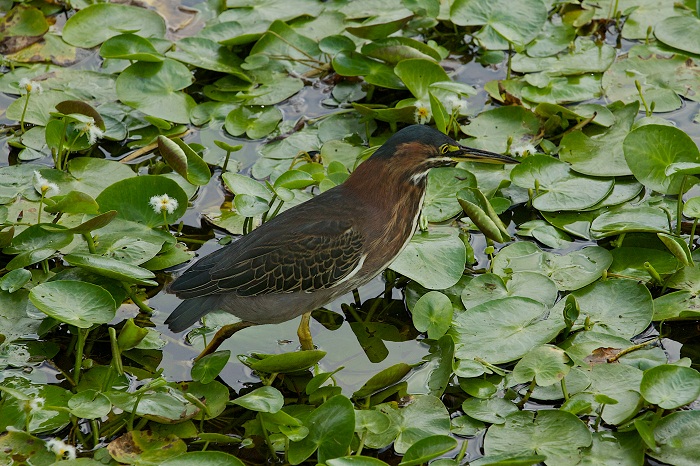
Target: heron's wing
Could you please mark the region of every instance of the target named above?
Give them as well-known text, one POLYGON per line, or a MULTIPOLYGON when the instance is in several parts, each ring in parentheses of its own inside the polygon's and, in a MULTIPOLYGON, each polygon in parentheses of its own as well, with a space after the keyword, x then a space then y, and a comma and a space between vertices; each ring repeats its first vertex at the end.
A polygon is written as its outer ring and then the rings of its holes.
POLYGON ((337 220, 324 220, 306 223, 291 229, 281 228, 262 228, 230 246, 205 257, 182 276, 171 287, 182 299, 216 293, 234 292, 240 296, 253 296, 269 293, 313 291, 332 287, 345 279, 361 265, 365 238, 351 219, 337 220))

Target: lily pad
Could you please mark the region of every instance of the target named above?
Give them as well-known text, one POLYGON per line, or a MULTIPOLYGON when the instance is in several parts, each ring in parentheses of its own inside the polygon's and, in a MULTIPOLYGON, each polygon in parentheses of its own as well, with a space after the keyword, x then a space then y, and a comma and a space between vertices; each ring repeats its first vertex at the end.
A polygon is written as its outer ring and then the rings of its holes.
POLYGON ((288 451, 290 463, 294 465, 302 463, 318 449, 318 462, 324 464, 327 460, 345 455, 353 438, 355 423, 353 406, 349 399, 339 395, 331 398, 312 412, 306 423, 309 427, 309 434, 301 441, 291 443, 288 451))
POLYGON ((439 290, 448 288, 456 283, 463 274, 466 257, 466 250, 455 229, 442 227, 434 227, 428 232, 417 233, 404 250, 394 261, 390 266, 391 269, 414 280, 426 288, 439 290))
POLYGON ((513 168, 511 175, 512 182, 520 187, 537 190, 537 194, 533 201, 533 207, 543 211, 579 210, 591 207, 604 199, 612 191, 614 183, 612 179, 595 178, 578 175, 571 170, 568 164, 552 157, 541 155, 536 155, 527 158, 519 165, 513 168))
POLYGON ((697 16, 689 15, 682 16, 674 16, 667 18, 655 25, 654 30, 654 34, 658 40, 674 48, 695 54, 700 55, 700 39, 696 33, 700 27, 700 20, 697 16))
POLYGON ((63 28, 62 34, 63 40, 72 45, 85 48, 90 48, 100 44, 110 38, 121 34, 126 31, 130 31, 142 37, 156 37, 161 38, 165 36, 166 28, 165 21, 159 14, 152 10, 122 4, 104 3, 99 3, 80 10, 68 19, 63 28))
POLYGON ((32 289, 29 296, 35 306, 48 315, 62 322, 81 328, 89 328, 95 324, 109 323, 114 317, 116 310, 116 304, 110 293, 101 287, 87 282, 57 280, 40 284, 32 289))
POLYGON ((586 425, 573 414, 558 410, 541 410, 536 412, 528 411, 523 411, 511 414, 506 420, 505 424, 491 426, 488 431, 484 440, 484 447, 486 455, 507 454, 512 454, 516 452, 523 454, 541 454, 546 456, 544 463, 550 466, 558 465, 571 466, 578 464, 583 449, 591 445, 592 441, 591 434, 586 425))
POLYGON ((571 168, 580 173, 595 176, 622 176, 633 174, 626 162, 623 151, 623 141, 629 132, 640 107, 636 101, 613 111, 615 122, 613 126, 603 132, 597 131, 584 131, 580 130, 566 133, 562 139, 560 147, 560 159, 571 163, 571 168))
POLYGON ((607 333, 626 338, 631 338, 637 335, 647 328, 651 321, 653 313, 653 304, 651 295, 648 289, 643 285, 634 280, 624 279, 612 279, 594 283, 572 293, 576 298, 580 308, 579 324, 588 321, 595 331, 607 333))
POLYGON ((610 100, 620 100, 627 103, 640 99, 635 83, 637 80, 641 85, 641 90, 648 105, 654 104, 654 112, 670 112, 682 106, 682 100, 679 95, 694 100, 700 99, 700 94, 688 92, 689 89, 697 89, 700 84, 700 69, 695 62, 682 55, 662 56, 642 46, 636 46, 629 50, 629 57, 621 56, 603 75, 602 85, 607 95, 610 100))
POLYGON ((177 123, 189 123, 189 112, 195 105, 194 99, 188 94, 181 92, 181 90, 191 85, 194 80, 190 71, 185 65, 172 59, 165 59, 164 61, 155 63, 143 62, 137 62, 131 65, 120 74, 116 81, 116 89, 117 95, 122 102, 143 112, 148 115, 177 123))
POLYGON ((489 48, 507 49, 509 47, 494 47, 493 42, 482 40, 494 33, 501 39, 517 45, 525 45, 536 37, 547 19, 547 8, 542 0, 529 0, 515 3, 504 0, 498 0, 486 3, 473 0, 456 0, 450 8, 450 18, 453 23, 460 26, 485 26, 481 32, 482 43, 489 48))
POLYGON ((673 413, 661 419, 654 429, 653 436, 659 448, 646 451, 650 456, 660 461, 670 464, 681 466, 693 466, 697 461, 697 452, 700 447, 700 439, 696 436, 686 434, 700 428, 700 411, 682 411, 673 413))
POLYGON ((541 274, 533 272, 514 272, 506 283, 496 274, 485 274, 477 276, 466 285, 461 293, 461 299, 465 307, 469 309, 492 300, 513 296, 517 296, 534 299, 549 307, 553 305, 558 296, 558 291, 555 283, 547 277, 541 274))
POLYGON ((700 163, 700 152, 691 138, 678 128, 662 125, 646 125, 633 130, 624 140, 623 147, 626 160, 635 177, 646 186, 656 191, 666 194, 678 194, 684 174, 675 174, 668 176, 665 169, 672 164, 681 163, 689 163, 696 164, 700 163))
POLYGON ((648 369, 644 373, 641 383, 641 393, 645 400, 664 409, 675 409, 693 402, 700 396, 700 374, 697 370, 687 367, 682 367, 677 365, 665 364, 648 369))
POLYGON ((141 223, 150 227, 154 227, 169 223, 174 223, 184 214, 187 207, 188 200, 187 196, 178 183, 166 177, 158 175, 145 175, 119 181, 108 186, 96 199, 102 212, 113 210, 118 211, 118 218, 141 223), (165 195, 175 200, 173 212, 167 210, 165 219, 159 207, 157 212, 151 203, 151 198, 165 195))
POLYGON ((460 359, 480 358, 494 364, 506 363, 520 358, 533 348, 551 341, 564 327, 564 323, 545 318, 547 308, 542 304, 529 298, 519 297, 508 297, 490 301, 474 307, 456 317, 452 327, 448 333, 456 339, 455 356, 460 359))

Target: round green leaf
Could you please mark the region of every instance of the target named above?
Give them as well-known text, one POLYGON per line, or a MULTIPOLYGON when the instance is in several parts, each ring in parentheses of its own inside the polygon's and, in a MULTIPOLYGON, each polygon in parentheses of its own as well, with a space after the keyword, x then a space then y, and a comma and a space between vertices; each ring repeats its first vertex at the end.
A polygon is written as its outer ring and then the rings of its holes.
POLYGON ((700 53, 700 38, 697 33, 700 28, 700 18, 692 15, 685 15, 681 16, 674 16, 667 18, 655 25, 654 30, 654 34, 658 40, 674 48, 686 51, 696 55, 700 53))
POLYGON ((204 384, 207 384, 215 379, 226 365, 227 364, 231 354, 227 349, 222 351, 217 351, 211 354, 209 354, 195 361, 191 371, 191 376, 194 381, 198 381, 204 384))
POLYGON ((110 3, 98 3, 82 9, 68 19, 63 28, 62 37, 65 42, 78 47, 91 48, 110 38, 128 31, 132 31, 142 37, 154 37, 161 38, 165 36, 166 29, 164 19, 156 11, 127 5, 110 3))
POLYGON ((298 465, 311 456, 318 449, 318 463, 324 463, 329 459, 340 457, 346 454, 353 437, 355 424, 353 405, 349 399, 340 394, 331 398, 313 411, 304 424, 310 429, 308 435, 299 442, 291 442, 288 453, 290 462, 298 465))
POLYGON ((506 363, 521 358, 533 348, 549 342, 564 328, 563 322, 551 319, 542 319, 548 309, 542 304, 529 298, 517 297, 506 297, 481 304, 468 310, 457 317, 448 333, 456 339, 455 356, 460 359, 480 358, 494 364, 506 363), (508 344, 504 345, 505 340, 508 344))
POLYGON ((518 411, 517 406, 512 402, 503 398, 495 397, 485 399, 469 398, 463 402, 462 409, 466 415, 477 420, 493 424, 503 424, 508 415, 518 411))
POLYGON ((530 351, 518 362, 513 370, 513 380, 518 383, 529 383, 534 379, 538 386, 547 386, 559 383, 568 373, 571 367, 567 364, 570 360, 563 350, 557 347, 550 345, 542 345, 530 351))
POLYGON ((34 287, 31 291, 29 297, 32 303, 39 309, 48 315, 62 322, 81 328, 88 328, 95 324, 102 324, 110 322, 115 316, 116 304, 110 293, 101 287, 87 282, 57 280, 52 282, 45 282, 34 287))
POLYGON ((261 387, 232 400, 231 402, 250 410, 258 412, 275 413, 279 411, 284 406, 284 398, 281 392, 273 387, 265 386, 266 387, 261 387))
POLYGON ((653 313, 653 302, 649 290, 643 285, 634 280, 624 279, 609 279, 611 280, 599 281, 572 293, 576 298, 580 307, 579 324, 583 324, 587 319, 596 331, 615 335, 627 338, 631 338, 645 330, 651 321, 653 313))
POLYGON ((625 158, 634 176, 647 187, 664 194, 678 194, 684 174, 677 174, 667 176, 666 169, 669 165, 676 163, 700 163, 700 152, 692 139, 685 133, 676 127, 661 125, 648 125, 637 128, 624 139, 623 146, 625 158))
POLYGON ((114 183, 107 187, 96 199, 102 212, 113 210, 118 211, 118 217, 124 219, 144 224, 150 227, 160 226, 164 224, 163 214, 160 209, 156 212, 150 202, 152 197, 166 194, 177 201, 177 206, 172 213, 168 213, 166 218, 168 223, 174 223, 184 214, 187 207, 188 197, 176 181, 163 176, 157 175, 143 175, 114 183))
POLYGON ((112 405, 108 398, 103 394, 91 389, 81 391, 72 396, 68 403, 68 407, 73 415, 85 419, 97 419, 108 415, 111 410, 112 405))
POLYGON ((243 71, 240 66, 242 62, 230 49, 219 44, 209 39, 198 37, 186 37, 176 42, 176 50, 168 52, 167 57, 204 69, 226 73, 239 79, 250 82, 250 78, 243 71))
POLYGON ((100 55, 104 58, 109 58, 131 60, 138 60, 146 62, 161 62, 165 59, 156 49, 150 41, 135 34, 128 33, 112 37, 106 40, 100 48, 100 55))
POLYGON ((404 89, 404 85, 400 78, 398 78, 391 67, 379 61, 375 60, 353 51, 342 51, 335 56, 332 61, 333 68, 340 76, 361 76, 370 84, 391 89, 404 89))
POLYGON ((450 19, 456 24, 462 26, 473 26, 484 25, 485 34, 497 34, 512 43, 522 45, 527 44, 536 37, 547 19, 547 8, 542 0, 526 0, 513 3, 507 0, 497 0, 484 3, 476 0, 455 0, 450 9, 450 19))
POLYGON ((466 251, 463 243, 453 228, 442 228, 434 227, 428 232, 418 233, 413 237, 408 245, 390 266, 391 269, 416 281, 424 287, 430 289, 445 289, 455 284, 463 274, 466 257, 466 251))
POLYGON ((626 205, 619 208, 604 212, 593 220, 590 226, 590 232, 593 238, 598 239, 630 232, 665 232, 669 230, 668 218, 665 212, 658 207, 646 206, 642 205, 638 206, 630 206, 626 205))
POLYGON ((696 370, 691 368, 668 364, 664 364, 646 370, 642 378, 641 387, 641 393, 645 400, 658 406, 664 409, 675 409, 693 402, 700 396, 700 373, 696 370))
POLYGON ((553 305, 558 296, 557 286, 551 279, 541 274, 533 272, 514 272, 508 282, 504 284, 503 280, 495 274, 483 274, 476 277, 468 283, 461 293, 461 301, 467 309, 492 300, 512 296, 518 296, 530 298, 549 306, 553 305))
POLYGON ((126 433, 110 442, 108 449, 110 456, 117 461, 121 463, 133 464, 139 462, 150 464, 163 464, 165 461, 186 453, 187 447, 184 441, 174 435, 169 435, 165 437, 161 437, 151 431, 142 431, 134 430, 126 433))
POLYGON ((347 456, 345 457, 331 459, 326 461, 326 465, 331 466, 388 466, 388 464, 376 458, 363 456, 347 456))
POLYGON ((456 439, 450 436, 444 435, 434 435, 417 441, 407 450, 399 466, 417 466, 426 463, 430 460, 446 453, 456 448, 458 444, 456 439))
POLYGON ((195 105, 194 98, 180 91, 189 86, 193 81, 192 74, 186 66, 172 59, 166 59, 162 62, 152 63, 139 61, 131 65, 120 74, 116 81, 116 90, 118 98, 124 103, 141 111, 148 115, 160 118, 177 123, 189 123, 189 112, 195 105))
POLYGON ((654 438, 658 447, 654 449, 647 450, 647 454, 656 459, 665 463, 680 466, 693 466, 697 464, 698 452, 700 448, 700 437, 688 433, 697 432, 700 428, 700 411, 682 411, 673 413, 661 419, 654 429, 654 438))
POLYGON ((533 206, 539 210, 547 211, 570 210, 579 210, 588 208, 603 200, 612 190, 614 183, 613 179, 605 179, 595 178, 578 175, 570 169, 568 164, 552 157, 541 155, 537 155, 526 158, 520 165, 513 168, 510 179, 518 186, 529 189, 537 189, 539 193, 533 202, 533 206))
POLYGON ((429 86, 433 83, 437 82, 450 81, 449 77, 442 67, 433 60, 417 59, 407 59, 399 62, 396 66, 394 71, 401 79, 412 94, 417 99, 427 102, 429 98, 429 86))
POLYGON ((460 190, 467 187, 476 187, 476 178, 468 171, 452 167, 439 167, 430 171, 428 175, 428 183, 422 213, 428 222, 441 222, 452 218, 461 212, 462 209, 455 195, 460 190))
POLYGON ((424 295, 417 301, 412 310, 412 315, 415 328, 422 332, 427 332, 429 339, 437 339, 444 335, 451 323, 454 310, 450 299, 445 295, 437 291, 430 291, 424 295))
POLYGON ((488 429, 484 442, 484 447, 486 455, 509 454, 541 454, 546 456, 544 463, 549 466, 562 465, 576 465, 580 460, 583 449, 591 445, 592 441, 591 434, 586 425, 573 414, 558 410, 541 410, 536 412, 528 411, 523 411, 512 414, 506 420, 505 424, 495 425, 488 429))
POLYGON ((260 107, 241 106, 231 111, 225 119, 224 126, 227 132, 234 136, 240 136, 245 134, 251 139, 259 139, 268 135, 277 128, 277 126, 282 119, 282 113, 276 106, 260 107))

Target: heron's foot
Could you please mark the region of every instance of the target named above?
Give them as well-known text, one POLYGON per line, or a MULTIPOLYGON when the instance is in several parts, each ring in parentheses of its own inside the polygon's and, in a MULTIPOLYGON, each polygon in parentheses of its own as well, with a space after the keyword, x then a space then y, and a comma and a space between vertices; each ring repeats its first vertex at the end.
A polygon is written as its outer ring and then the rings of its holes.
POLYGON ((312 338, 309 325, 310 324, 311 312, 303 313, 300 324, 298 328, 297 333, 302 350, 311 350, 315 349, 312 338))
POLYGON ((193 360, 196 361, 206 356, 215 352, 223 342, 237 332, 245 328, 255 325, 254 323, 242 321, 232 324, 225 325, 218 330, 212 339, 202 352, 193 360))

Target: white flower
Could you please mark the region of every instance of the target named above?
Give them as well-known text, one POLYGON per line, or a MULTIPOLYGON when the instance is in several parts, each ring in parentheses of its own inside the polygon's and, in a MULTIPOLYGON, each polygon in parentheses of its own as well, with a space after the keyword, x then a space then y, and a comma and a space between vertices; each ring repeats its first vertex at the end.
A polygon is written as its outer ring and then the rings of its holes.
POLYGON ((36 397, 31 399, 28 403, 29 409, 32 413, 39 411, 43 406, 46 400, 42 397, 36 397))
POLYGON ((459 114, 466 109, 467 102, 463 100, 458 96, 451 96, 446 99, 446 108, 449 113, 455 113, 459 114))
POLYGON ((168 196, 167 194, 164 194, 160 196, 155 196, 151 197, 149 203, 153 209, 156 213, 160 213, 166 210, 168 214, 172 214, 178 206, 177 200, 168 196))
POLYGON ((47 450, 52 452, 59 457, 66 459, 71 460, 76 458, 76 448, 73 446, 65 443, 59 439, 56 438, 46 441, 46 446, 47 450))
POLYGON ((36 93, 40 94, 43 90, 41 85, 27 78, 22 78, 19 82, 19 89, 21 94, 36 92, 36 93))
POLYGON ((77 129, 88 136, 88 141, 90 145, 95 144, 98 138, 102 138, 104 136, 104 132, 96 125, 93 118, 90 118, 81 125, 77 126, 77 129))
POLYGON ((37 192, 45 197, 50 197, 58 194, 60 190, 58 186, 54 183, 52 183, 45 179, 38 171, 34 171, 33 184, 37 192))
POLYGON ((432 111, 431 113, 430 105, 423 102, 418 99, 414 104, 415 108, 416 108, 414 117, 417 124, 427 124, 430 120, 432 116, 432 111))
POLYGON ((535 154, 538 152, 535 146, 531 142, 523 145, 517 146, 511 146, 510 151, 511 155, 522 157, 522 156, 535 154))

